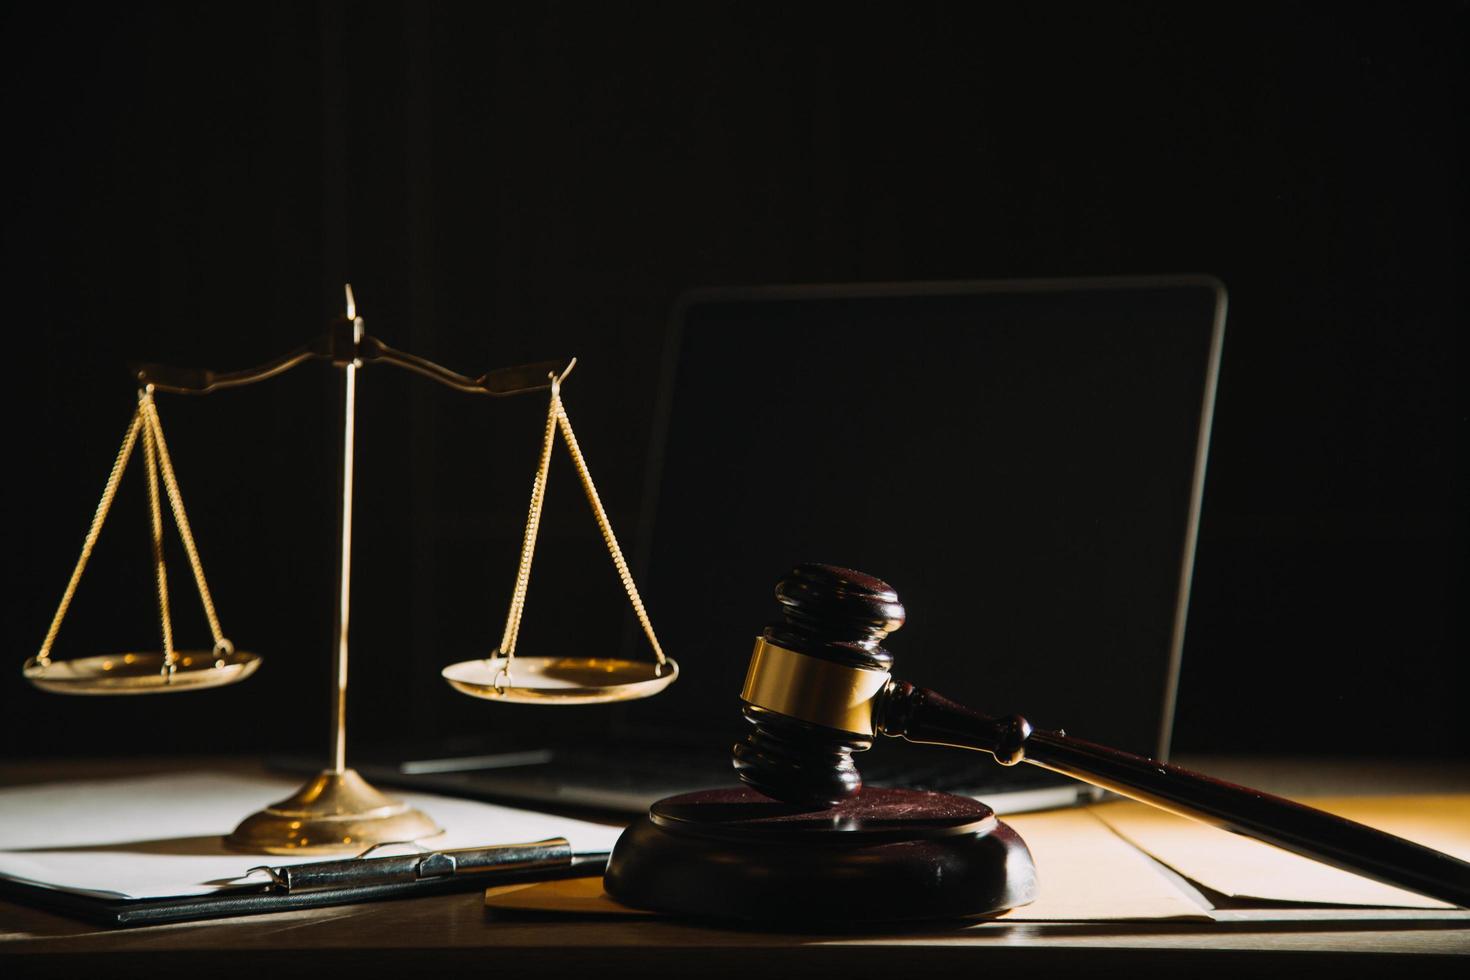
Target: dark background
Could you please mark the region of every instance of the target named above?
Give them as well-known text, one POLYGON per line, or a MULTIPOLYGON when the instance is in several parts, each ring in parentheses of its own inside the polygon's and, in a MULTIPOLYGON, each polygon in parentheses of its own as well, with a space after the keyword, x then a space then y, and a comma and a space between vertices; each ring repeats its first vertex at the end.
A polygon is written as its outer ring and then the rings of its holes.
MULTIPOLYGON (((159 405, 227 634, 268 658, 255 680, 216 692, 158 699, 64 699, 28 689, 18 671, 42 638, 133 404, 130 359, 230 368, 256 363, 317 335, 352 280, 370 332, 466 372, 575 353, 582 361, 566 397, 614 523, 633 539, 665 323, 674 298, 688 286, 1194 272, 1221 277, 1231 302, 1175 741, 1175 751, 1463 754, 1467 747, 1463 606, 1466 549, 1463 363, 1467 8, 1463 3, 1344 8, 1335 4, 862 4, 474 5, 298 3, 95 6, 10 4, 4 16, 3 318, 10 363, 9 528, 0 731, 12 755, 325 750, 334 564, 336 377, 316 364, 259 387, 202 399, 162 396, 159 405)), ((537 397, 491 404, 383 368, 362 374, 351 723, 354 742, 600 723, 602 708, 551 714, 462 699, 436 677, 442 664, 481 654, 498 642, 545 404, 537 397)), ((546 650, 602 651, 621 630, 624 602, 565 459, 558 460, 524 633, 546 650)), ((142 492, 132 472, 56 648, 60 657, 157 646, 142 492)), ((172 556, 177 629, 185 646, 207 638, 177 547, 172 556)))

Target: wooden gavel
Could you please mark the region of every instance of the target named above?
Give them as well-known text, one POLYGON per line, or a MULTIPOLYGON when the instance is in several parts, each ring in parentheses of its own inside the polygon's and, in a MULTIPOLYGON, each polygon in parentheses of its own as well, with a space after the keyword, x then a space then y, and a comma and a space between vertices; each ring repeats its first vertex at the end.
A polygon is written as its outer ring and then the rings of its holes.
POLYGON ((904 610, 891 586, 870 576, 829 565, 799 565, 776 589, 785 623, 767 627, 756 642, 741 697, 751 730, 732 750, 739 779, 768 797, 796 804, 831 806, 859 793, 862 783, 851 754, 868 749, 878 734, 989 752, 1004 766, 1027 762, 1375 880, 1461 906, 1470 906, 1470 863, 1364 825, 1269 794, 1056 732, 1034 729, 1022 716, 990 717, 891 676, 892 657, 880 642, 904 623, 904 610))

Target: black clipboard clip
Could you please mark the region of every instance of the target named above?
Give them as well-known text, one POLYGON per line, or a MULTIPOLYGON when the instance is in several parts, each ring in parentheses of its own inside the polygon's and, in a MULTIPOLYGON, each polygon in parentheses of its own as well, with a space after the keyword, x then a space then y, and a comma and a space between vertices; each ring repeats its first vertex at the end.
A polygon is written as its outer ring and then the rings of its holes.
POLYGON ((572 868, 581 863, 605 862, 607 854, 574 854, 568 839, 558 837, 535 842, 484 846, 449 850, 427 849, 413 842, 387 842, 374 845, 355 858, 275 867, 261 866, 249 869, 247 875, 262 871, 270 877, 269 890, 281 893, 405 884, 425 880, 509 872, 549 871, 572 868), (420 848, 420 853, 396 856, 370 857, 373 852, 388 847, 410 844, 420 848))

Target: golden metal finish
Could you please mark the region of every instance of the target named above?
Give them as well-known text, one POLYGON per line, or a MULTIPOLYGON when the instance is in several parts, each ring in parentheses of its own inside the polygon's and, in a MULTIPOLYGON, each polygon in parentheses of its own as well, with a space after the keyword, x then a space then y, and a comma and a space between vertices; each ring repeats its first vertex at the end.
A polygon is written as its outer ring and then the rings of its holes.
POLYGON ((352 769, 337 772, 324 770, 291 796, 245 819, 223 842, 233 850, 256 853, 282 854, 358 852, 377 844, 423 840, 441 834, 442 830, 421 812, 374 789, 352 769))
POLYGON ((179 535, 189 561, 203 609, 217 649, 229 647, 230 643, 224 636, 204 573, 190 525, 185 510, 155 402, 150 395, 144 404, 156 446, 159 466, 179 535))
MULTIPOLYGON (((345 363, 342 468, 339 548, 339 575, 338 606, 335 628, 334 684, 332 702, 333 771, 340 774, 345 771, 346 737, 345 733, 347 676, 349 651, 350 593, 355 429, 356 381, 358 363, 355 359, 345 363)), ((364 335, 364 322, 356 313, 355 299, 349 283, 346 287, 347 314, 352 323, 354 344, 359 343, 364 335)))
POLYGON ((229 651, 178 651, 170 669, 160 652, 124 653, 41 663, 38 658, 29 658, 23 669, 23 676, 37 687, 52 693, 86 695, 154 694, 201 689, 229 684, 247 678, 259 667, 262 658, 255 653, 229 651))
MULTIPOLYGON (((145 450, 144 457, 151 522, 151 544, 155 571, 156 587, 160 610, 160 617, 165 666, 171 671, 176 657, 173 642, 171 619, 169 609, 169 597, 164 552, 163 526, 160 502, 156 439, 145 409, 144 442, 145 450)), ((145 403, 152 403, 150 397, 145 399, 145 403)))
POLYGON ((542 657, 520 657, 515 659, 515 684, 509 682, 507 657, 463 661, 444 668, 442 675, 455 689, 470 696, 516 703, 539 704, 583 704, 633 700, 659 693, 678 677, 678 664, 670 658, 663 663, 602 658, 542 657))
POLYGON ((384 364, 404 369, 461 392, 503 398, 545 389, 547 373, 561 366, 561 361, 546 361, 493 370, 474 377, 463 375, 419 356, 394 349, 378 339, 357 330, 356 301, 349 283, 346 287, 346 318, 334 322, 325 334, 310 343, 254 367, 226 372, 147 363, 134 365, 134 376, 140 386, 154 387, 159 391, 188 395, 204 395, 273 378, 311 360, 327 360, 339 366, 350 361, 360 368, 366 364, 384 364))
POLYGON ((501 643, 490 658, 453 664, 443 670, 442 675, 455 689, 475 697, 534 704, 611 702, 646 697, 660 692, 678 677, 678 665, 664 654, 599 495, 561 399, 560 385, 576 365, 575 357, 560 374, 550 373, 550 401, 532 492, 517 575, 501 643), (605 658, 516 658, 516 650, 545 496, 552 452, 558 430, 562 434, 618 575, 656 658, 654 663, 605 658))
POLYGON ((540 456, 534 478, 522 549, 509 611, 498 650, 508 658, 513 657, 523 612, 548 479, 551 455, 555 440, 559 399, 559 379, 554 378, 551 401, 545 425, 540 456))
MULTIPOLYGON (((666 660, 614 532, 591 477, 590 472, 559 396, 559 384, 553 383, 552 398, 558 424, 612 559, 629 600, 659 664, 665 664, 666 660)), ((565 378, 575 364, 575 358, 561 377, 565 378)))
POLYGON ((107 481, 72 574, 38 654, 26 662, 22 675, 42 689, 61 694, 128 694, 159 693, 219 686, 245 679, 261 664, 259 655, 237 652, 223 633, 204 574, 150 385, 139 390, 138 403, 107 481), (125 468, 141 437, 147 483, 154 576, 159 603, 162 649, 159 653, 123 653, 90 657, 68 662, 53 662, 50 653, 114 500, 125 468), (175 651, 163 543, 162 497, 166 496, 190 565, 214 642, 213 651, 180 653, 175 651))
POLYGON ((259 668, 260 656, 236 650, 223 633, 203 571, 153 397, 156 389, 198 395, 266 380, 309 360, 327 360, 344 370, 342 493, 332 715, 332 766, 291 797, 246 819, 226 841, 234 848, 271 853, 358 851, 371 844, 425 838, 441 832, 427 816, 378 792, 345 764, 345 727, 351 580, 353 485, 357 372, 366 363, 384 363, 403 368, 461 391, 498 397, 551 388, 552 402, 512 610, 503 641, 504 659, 472 662, 470 675, 489 670, 488 693, 476 691, 474 678, 453 684, 471 694, 537 702, 621 700, 659 691, 677 677, 677 664, 664 658, 559 399, 559 384, 575 365, 575 359, 558 375, 549 361, 468 376, 387 346, 366 334, 350 284, 345 287, 346 312, 320 340, 254 368, 226 373, 138 364, 139 400, 85 539, 80 556, 37 655, 23 665, 25 679, 45 690, 73 694, 142 694, 210 687, 242 680, 259 668), (509 667, 524 604, 552 441, 561 428, 618 571, 657 658, 657 664, 592 659, 526 660, 527 684, 508 693, 509 667), (159 600, 162 652, 96 656, 70 661, 53 661, 50 654, 134 450, 141 441, 147 482, 155 584, 159 600), (167 497, 215 643, 212 651, 175 651, 164 550, 162 500, 167 497))
POLYGON ((353 770, 346 768, 346 709, 349 650, 354 466, 357 372, 362 365, 358 353, 366 335, 363 318, 359 317, 350 284, 345 289, 352 356, 340 362, 344 375, 341 505, 339 532, 339 574, 335 632, 331 718, 332 768, 319 774, 293 796, 247 818, 225 841, 233 849, 278 854, 358 851, 373 844, 421 839, 442 832, 427 815, 377 791, 353 770))
POLYGON ((43 665, 50 663, 50 652, 104 524, 116 495, 118 486, 143 424, 141 410, 135 410, 95 512, 79 557, 40 649, 34 660, 43 665))
POLYGON ((864 736, 875 735, 872 711, 873 701, 890 679, 889 672, 847 666, 799 653, 771 643, 760 637, 756 641, 741 697, 747 703, 799 720, 864 736))

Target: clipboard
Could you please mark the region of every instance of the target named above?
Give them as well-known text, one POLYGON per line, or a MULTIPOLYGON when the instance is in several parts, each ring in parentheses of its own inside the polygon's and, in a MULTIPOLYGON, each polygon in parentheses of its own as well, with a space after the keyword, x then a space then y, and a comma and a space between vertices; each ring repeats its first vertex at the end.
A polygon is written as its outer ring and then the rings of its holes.
MULTIPOLYGON (((408 898, 450 893, 482 891, 488 883, 484 875, 448 876, 382 884, 288 892, 274 891, 269 884, 226 889, 203 895, 142 899, 99 898, 0 878, 0 898, 111 927, 135 927, 408 898)), ((494 873, 494 884, 513 884, 603 875, 607 854, 575 856, 570 866, 552 869, 540 868, 508 869, 494 873)))
POLYGON ((42 783, 0 789, 0 897, 105 926, 150 925, 483 889, 489 882, 523 882, 602 873, 607 854, 621 828, 475 801, 412 794, 405 797, 412 805, 430 808, 448 828, 432 847, 417 845, 407 854, 372 848, 358 855, 326 861, 233 852, 222 846, 220 835, 243 813, 289 789, 291 781, 258 775, 186 772, 74 782, 42 783))

